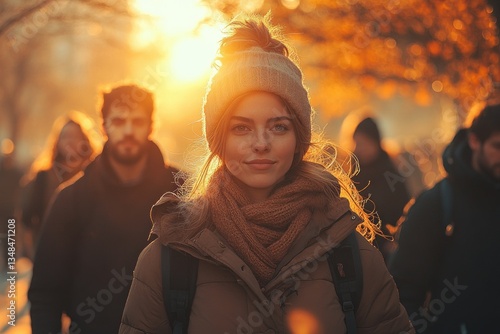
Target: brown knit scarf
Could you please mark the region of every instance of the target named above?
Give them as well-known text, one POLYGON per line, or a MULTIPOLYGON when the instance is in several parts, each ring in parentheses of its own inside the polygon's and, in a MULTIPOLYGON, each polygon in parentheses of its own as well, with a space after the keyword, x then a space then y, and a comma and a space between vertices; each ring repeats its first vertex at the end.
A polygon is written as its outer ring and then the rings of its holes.
POLYGON ((233 249, 250 267, 261 285, 265 284, 270 281, 277 266, 292 244, 310 221, 313 211, 317 209, 328 211, 328 201, 324 191, 325 185, 320 185, 307 179, 299 177, 282 185, 264 202, 252 203, 230 174, 225 168, 221 168, 212 177, 207 193, 211 211, 211 219, 217 230, 227 241, 233 249))

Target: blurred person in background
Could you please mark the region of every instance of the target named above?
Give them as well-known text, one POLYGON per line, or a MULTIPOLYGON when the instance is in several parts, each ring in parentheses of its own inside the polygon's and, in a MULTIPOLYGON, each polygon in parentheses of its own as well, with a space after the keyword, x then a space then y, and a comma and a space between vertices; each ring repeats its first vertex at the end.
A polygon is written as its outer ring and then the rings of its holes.
POLYGON ((498 239, 500 232, 500 104, 492 104, 482 108, 479 114, 472 112, 473 120, 470 126, 460 129, 443 153, 442 160, 447 176, 432 188, 422 193, 411 207, 402 225, 398 242, 398 248, 389 264, 389 268, 399 288, 401 301, 405 307, 418 333, 447 334, 468 334, 499 333, 500 297, 500 262, 498 258, 500 247, 498 239))
MULTIPOLYGON (((381 222, 381 231, 389 237, 391 234, 391 227, 396 226, 406 204, 410 200, 410 196, 405 185, 405 178, 400 175, 392 158, 382 146, 381 135, 379 128, 375 121, 372 117, 366 117, 356 127, 353 134, 353 139, 355 144, 354 153, 359 161, 359 173, 352 178, 361 194, 366 201, 365 208, 369 212, 376 211, 381 222)), ((382 236, 377 236, 375 243, 383 255, 386 263, 395 249, 395 243, 382 236)))
POLYGON ((26 255, 31 259, 33 259, 44 215, 54 192, 60 184, 69 180, 85 168, 95 157, 98 153, 100 143, 96 140, 92 121, 84 114, 76 111, 72 111, 57 118, 54 123, 43 150, 33 162, 27 174, 23 177, 22 210, 22 220, 26 229, 24 237, 26 255))
POLYGON ((120 85, 102 93, 101 114, 106 141, 101 154, 90 163, 79 178, 59 191, 45 217, 33 267, 33 275, 28 295, 31 306, 31 323, 33 334, 59 333, 61 329, 61 314, 66 313, 71 322, 66 330, 72 333, 117 333, 122 313, 132 278, 132 273, 139 253, 147 245, 151 226, 149 215, 151 207, 163 193, 176 190, 175 175, 179 170, 165 164, 160 148, 150 139, 152 133, 154 104, 152 93, 136 85, 120 85))

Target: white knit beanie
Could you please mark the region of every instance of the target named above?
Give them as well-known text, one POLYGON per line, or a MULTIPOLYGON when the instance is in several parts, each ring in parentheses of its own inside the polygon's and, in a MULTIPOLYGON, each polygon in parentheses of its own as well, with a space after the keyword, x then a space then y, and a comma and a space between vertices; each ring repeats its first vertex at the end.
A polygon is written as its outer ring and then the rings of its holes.
POLYGON ((307 91, 302 82, 302 73, 296 64, 290 59, 282 54, 266 51, 259 47, 253 47, 224 57, 224 61, 217 72, 213 74, 208 85, 203 106, 206 139, 211 149, 216 127, 221 118, 235 99, 247 93, 255 91, 263 91, 273 93, 281 97, 294 110, 289 110, 298 120, 300 125, 306 130, 307 135, 306 139, 309 144, 311 137, 311 107, 307 91))

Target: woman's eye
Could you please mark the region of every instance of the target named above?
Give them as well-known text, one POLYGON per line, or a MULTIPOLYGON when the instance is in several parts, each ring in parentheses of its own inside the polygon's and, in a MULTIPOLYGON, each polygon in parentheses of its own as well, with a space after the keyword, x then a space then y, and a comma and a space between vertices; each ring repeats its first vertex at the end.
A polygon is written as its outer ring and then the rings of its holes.
POLYGON ((290 128, 284 124, 278 124, 274 125, 273 129, 278 132, 284 132, 288 130, 290 128))
POLYGON ((243 132, 245 132, 249 130, 249 128, 247 126, 243 125, 236 125, 232 127, 232 130, 238 133, 243 132))

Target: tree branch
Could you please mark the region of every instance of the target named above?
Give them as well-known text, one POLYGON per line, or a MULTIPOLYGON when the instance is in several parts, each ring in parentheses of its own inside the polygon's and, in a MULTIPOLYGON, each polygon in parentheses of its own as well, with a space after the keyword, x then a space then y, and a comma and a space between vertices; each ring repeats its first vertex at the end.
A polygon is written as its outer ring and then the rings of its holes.
POLYGON ((1 24, 0 25, 0 36, 18 22, 22 20, 24 18, 41 9, 56 0, 45 0, 25 10, 23 10, 9 18, 8 18, 1 24))

